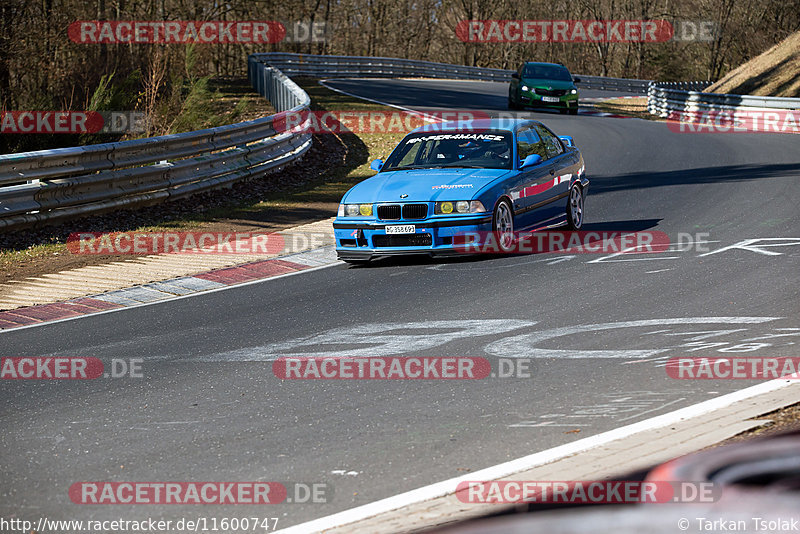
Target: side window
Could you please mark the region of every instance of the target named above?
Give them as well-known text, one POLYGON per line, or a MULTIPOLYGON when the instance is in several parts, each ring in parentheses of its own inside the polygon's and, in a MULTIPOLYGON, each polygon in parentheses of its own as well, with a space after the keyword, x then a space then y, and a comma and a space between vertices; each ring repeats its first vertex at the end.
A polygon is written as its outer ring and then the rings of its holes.
POLYGON ((538 135, 532 128, 529 128, 524 130, 519 131, 517 135, 517 146, 518 156, 521 161, 531 154, 539 154, 543 159, 547 159, 546 149, 538 135))
POLYGON ((545 128, 540 126, 536 126, 536 129, 540 136, 548 154, 547 158, 552 158, 564 152, 563 146, 558 138, 548 130, 545 128))

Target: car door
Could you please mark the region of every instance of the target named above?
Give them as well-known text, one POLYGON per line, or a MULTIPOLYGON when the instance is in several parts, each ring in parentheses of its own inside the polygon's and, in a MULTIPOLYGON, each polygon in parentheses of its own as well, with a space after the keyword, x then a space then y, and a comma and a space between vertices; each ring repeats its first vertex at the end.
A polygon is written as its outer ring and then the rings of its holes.
POLYGON ((538 154, 543 160, 540 164, 522 169, 510 193, 517 222, 517 227, 521 229, 535 224, 542 216, 539 212, 545 198, 546 189, 545 185, 552 179, 550 172, 551 166, 547 160, 547 149, 533 126, 521 126, 517 133, 517 148, 518 166, 528 156, 532 154, 538 154))
MULTIPOLYGON (((552 166, 554 180, 552 189, 553 197, 557 200, 563 199, 568 196, 570 185, 577 178, 580 171, 580 159, 576 150, 571 150, 567 149, 558 137, 543 125, 537 125, 536 128, 548 152, 548 160, 552 166)), ((566 201, 559 201, 557 205, 564 206, 566 201)))
POLYGON ((574 155, 567 152, 559 139, 545 127, 537 124, 534 128, 542 141, 547 153, 548 172, 551 178, 546 184, 547 188, 541 201, 549 202, 542 207, 539 214, 543 220, 565 214, 564 207, 570 186, 572 162, 574 155))

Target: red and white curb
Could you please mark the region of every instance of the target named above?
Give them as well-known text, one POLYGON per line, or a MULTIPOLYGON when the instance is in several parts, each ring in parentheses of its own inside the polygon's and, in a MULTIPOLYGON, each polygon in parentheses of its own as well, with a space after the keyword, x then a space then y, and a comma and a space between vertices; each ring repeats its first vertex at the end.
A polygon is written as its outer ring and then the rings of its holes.
POLYGON ((253 262, 213 270, 200 274, 145 284, 94 295, 48 304, 17 308, 12 310, 0 312, 0 331, 4 331, 88 315, 182 297, 211 290, 216 290, 230 286, 278 277, 309 269, 338 264, 334 247, 327 246, 320 248, 267 260, 253 262))

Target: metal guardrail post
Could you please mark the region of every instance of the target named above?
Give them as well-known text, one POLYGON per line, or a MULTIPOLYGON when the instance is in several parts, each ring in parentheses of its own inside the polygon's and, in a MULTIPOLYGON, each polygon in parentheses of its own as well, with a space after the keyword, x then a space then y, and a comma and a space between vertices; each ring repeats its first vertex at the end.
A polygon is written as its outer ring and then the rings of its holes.
POLYGON ((648 113, 662 117, 696 117, 705 113, 725 111, 792 110, 800 110, 800 98, 774 97, 708 93, 700 92, 709 86, 711 82, 678 82, 661 83, 653 82, 648 89, 648 113))

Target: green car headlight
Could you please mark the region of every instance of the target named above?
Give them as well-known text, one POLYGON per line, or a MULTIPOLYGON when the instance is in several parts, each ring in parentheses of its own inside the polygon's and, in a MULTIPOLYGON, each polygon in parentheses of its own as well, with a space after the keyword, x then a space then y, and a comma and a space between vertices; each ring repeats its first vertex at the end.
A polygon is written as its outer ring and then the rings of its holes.
POLYGON ((577 89, 571 89, 570 92, 570 94, 576 94, 578 93, 577 89))
POLYGON ((459 214, 466 213, 474 213, 485 212, 486 210, 482 203, 479 201, 474 200, 472 201, 452 201, 436 202, 434 206, 434 214, 451 214, 455 213, 459 214))

